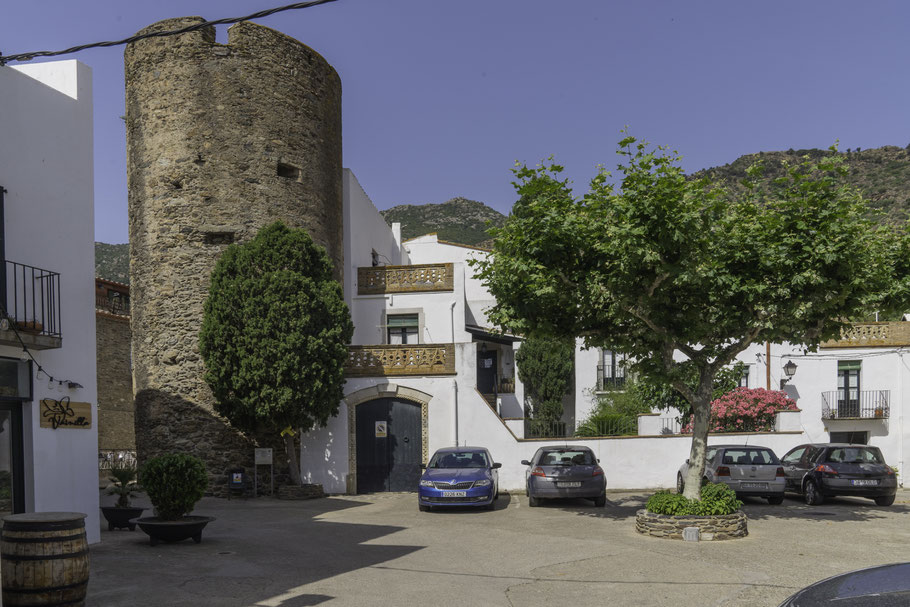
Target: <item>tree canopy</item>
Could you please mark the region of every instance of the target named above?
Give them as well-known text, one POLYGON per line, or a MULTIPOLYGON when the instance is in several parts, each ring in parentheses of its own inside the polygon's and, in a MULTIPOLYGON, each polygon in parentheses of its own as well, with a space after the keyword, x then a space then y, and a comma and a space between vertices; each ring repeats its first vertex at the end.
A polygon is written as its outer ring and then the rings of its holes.
POLYGON ((603 346, 628 354, 636 374, 672 385, 692 406, 696 418, 691 455, 693 481, 686 482, 687 497, 697 497, 702 473, 714 376, 754 341, 803 343, 810 347, 838 335, 851 318, 907 306, 907 262, 899 253, 908 251, 905 232, 875 223, 861 195, 843 183, 840 159, 835 156, 788 166, 782 177, 762 182, 759 167, 752 167, 743 193, 735 195, 706 179, 689 179, 679 166, 680 155, 627 136, 619 144, 621 187, 613 188, 608 171, 598 171, 584 196, 575 199, 559 165, 515 168, 517 200, 505 226, 494 231, 493 255, 478 264, 480 276, 497 301, 489 316, 509 331, 584 337, 589 346, 603 346))
MULTIPOLYGON (((206 365, 205 377, 216 399, 215 410, 240 430, 277 432, 289 427, 308 429, 325 425, 330 417, 336 415, 343 395, 344 378, 343 369, 354 328, 340 285, 332 276, 332 266, 324 249, 313 242, 307 233, 277 222, 264 228, 249 242, 228 247, 213 270, 200 333, 200 350, 206 365)), ((293 477, 297 470, 296 455, 288 453, 293 477)))
POLYGON ((574 367, 574 339, 532 336, 521 344, 515 355, 518 377, 524 386, 526 403, 530 406, 533 419, 543 422, 558 422, 563 414, 562 398, 569 392, 572 384, 574 367))

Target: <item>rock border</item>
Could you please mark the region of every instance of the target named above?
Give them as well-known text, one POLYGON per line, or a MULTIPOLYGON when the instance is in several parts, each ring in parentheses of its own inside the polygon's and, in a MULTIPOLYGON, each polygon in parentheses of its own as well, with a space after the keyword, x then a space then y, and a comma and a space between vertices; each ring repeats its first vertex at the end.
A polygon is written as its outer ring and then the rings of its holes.
POLYGON ((697 516, 693 515, 677 516, 651 513, 644 509, 640 509, 636 515, 636 531, 642 534, 661 538, 682 540, 692 538, 684 538, 684 529, 689 528, 698 528, 697 540, 712 541, 742 538, 748 536, 747 517, 741 510, 728 515, 697 516))
POLYGON ((293 500, 299 500, 320 498, 325 497, 322 484, 305 484, 300 486, 294 485, 284 485, 279 487, 277 495, 278 499, 293 500))

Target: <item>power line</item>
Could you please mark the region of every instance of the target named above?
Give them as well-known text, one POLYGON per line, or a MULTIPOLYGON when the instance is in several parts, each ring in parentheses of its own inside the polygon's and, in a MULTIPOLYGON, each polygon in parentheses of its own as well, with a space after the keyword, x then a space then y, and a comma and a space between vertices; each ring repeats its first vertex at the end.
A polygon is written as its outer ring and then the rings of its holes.
POLYGON ((28 61, 36 57, 48 57, 69 54, 91 48, 116 46, 130 43, 147 38, 170 36, 195 31, 215 25, 221 25, 262 18, 282 11, 301 9, 336 1, 337 0, 312 0, 307 2, 301 2, 261 11, 242 17, 229 18, 207 21, 175 30, 152 32, 134 36, 120 40, 114 41, 99 42, 81 45, 58 51, 39 51, 5 56, 0 53, 0 66, 5 65, 10 61, 28 61))

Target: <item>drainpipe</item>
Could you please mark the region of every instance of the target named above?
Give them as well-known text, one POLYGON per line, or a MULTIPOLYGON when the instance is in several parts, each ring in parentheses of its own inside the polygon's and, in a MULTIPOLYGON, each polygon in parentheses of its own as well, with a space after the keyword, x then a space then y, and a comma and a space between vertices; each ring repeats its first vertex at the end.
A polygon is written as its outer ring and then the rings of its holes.
POLYGON ((455 324, 454 309, 457 302, 453 300, 450 305, 450 310, 451 332, 451 343, 455 343, 455 324))
POLYGON ((905 471, 904 460, 904 443, 906 439, 904 435, 904 418, 903 414, 904 410, 904 387, 905 383, 904 378, 908 366, 904 363, 904 352, 899 349, 898 353, 902 368, 900 370, 899 381, 898 408, 898 413, 899 457, 898 465, 899 477, 899 483, 902 488, 904 485, 904 475, 905 471))
POLYGON ((454 416, 453 418, 454 438, 454 442, 453 446, 458 447, 459 445, 459 435, 458 426, 459 422, 458 401, 458 386, 457 382, 454 378, 452 381, 453 395, 454 400, 453 405, 454 416))

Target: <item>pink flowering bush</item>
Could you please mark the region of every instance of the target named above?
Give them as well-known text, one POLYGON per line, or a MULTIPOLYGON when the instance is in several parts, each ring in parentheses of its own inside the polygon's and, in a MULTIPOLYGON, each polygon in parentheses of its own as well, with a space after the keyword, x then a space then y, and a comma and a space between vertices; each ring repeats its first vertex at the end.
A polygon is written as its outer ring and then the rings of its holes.
MULTIPOLYGON (((765 432, 772 431, 776 412, 780 410, 794 411, 798 409, 795 402, 782 391, 773 391, 762 388, 738 388, 711 402, 711 414, 708 427, 710 432, 765 432)), ((692 433, 695 416, 691 416, 682 429, 682 433, 692 433)))

